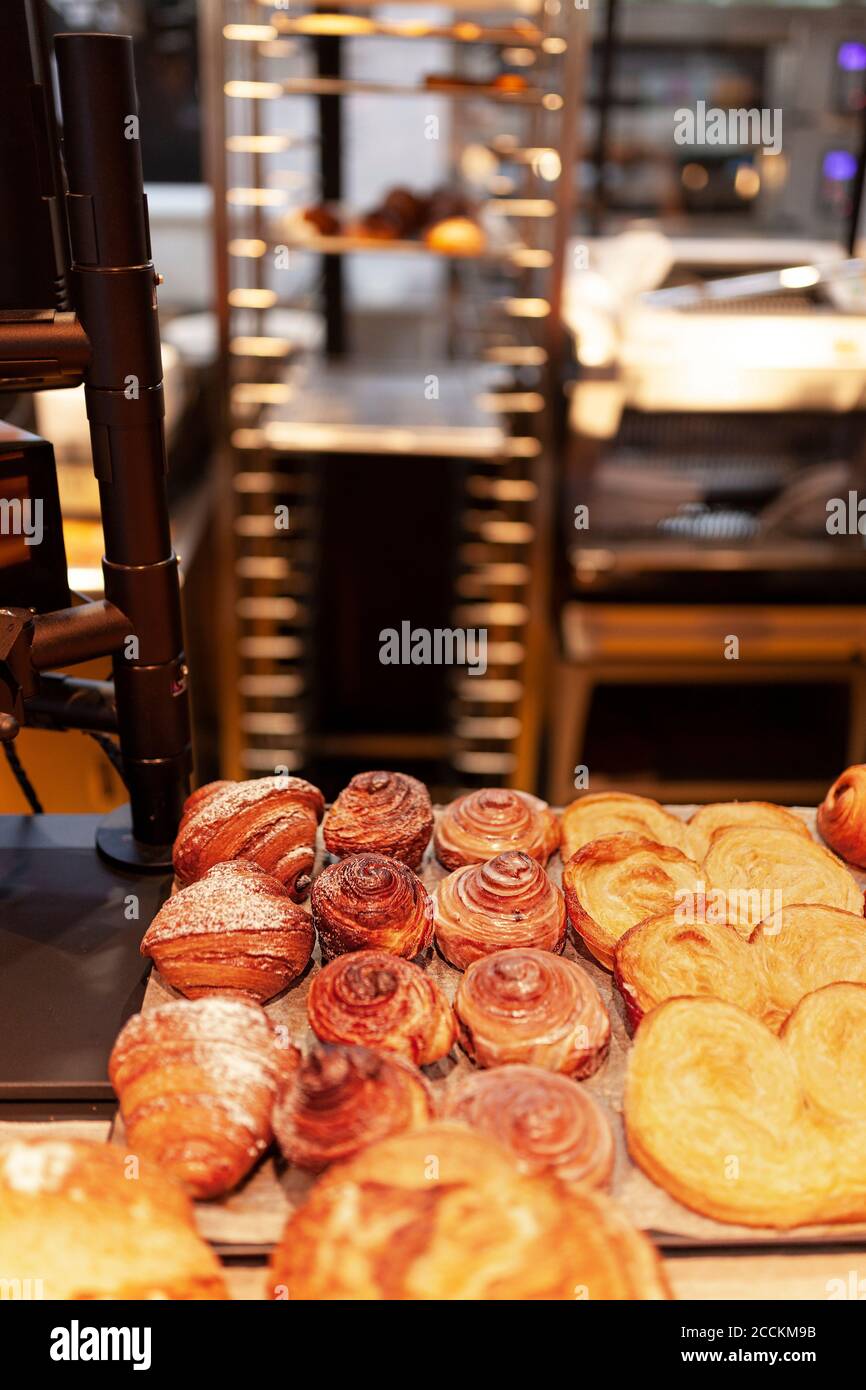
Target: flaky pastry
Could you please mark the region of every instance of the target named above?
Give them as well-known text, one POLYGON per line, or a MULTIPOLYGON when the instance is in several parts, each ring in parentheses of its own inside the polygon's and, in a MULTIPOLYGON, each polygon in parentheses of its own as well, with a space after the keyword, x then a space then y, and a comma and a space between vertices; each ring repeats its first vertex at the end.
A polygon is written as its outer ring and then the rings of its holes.
POLYGON ((437 819, 434 836, 435 855, 446 869, 453 870, 467 864, 482 863, 508 850, 522 850, 544 866, 558 846, 560 833, 558 819, 545 802, 530 794, 503 788, 484 788, 461 796, 445 807, 437 819))
POLYGON ((594 840, 622 832, 629 832, 663 845, 671 845, 682 850, 686 850, 686 829, 683 822, 668 812, 657 802, 648 798, 627 793, 613 792, 599 792, 575 799, 563 812, 561 818, 562 847, 560 852, 564 864, 585 845, 594 840))
POLYGON ((372 771, 355 776, 326 814, 323 825, 323 838, 328 852, 339 857, 365 852, 376 852, 400 860, 414 870, 419 866, 433 830, 433 812, 429 792, 419 780, 403 774, 385 771, 372 771))
POLYGON ((428 971, 398 956, 380 950, 364 950, 337 957, 313 977, 307 1000, 308 1017, 315 1034, 324 1042, 354 1044, 399 1055, 416 1066, 429 1065, 448 1054, 456 1038, 456 1020, 448 999, 428 971))
POLYGON ((746 936, 763 919, 789 905, 814 903, 864 915, 864 896, 849 871, 830 851, 797 833, 761 826, 719 830, 714 834, 702 868, 707 894, 727 903, 727 918, 746 936))
POLYGON ((706 856, 713 836, 718 830, 739 827, 755 827, 756 838, 760 840, 760 827, 770 827, 785 830, 811 838, 808 827, 794 812, 784 807, 761 801, 716 803, 700 806, 687 823, 687 852, 700 864, 706 856))
POLYGON ((858 764, 848 768, 831 786, 817 811, 817 822, 818 830, 831 849, 848 861, 862 867, 866 867, 866 764, 858 764))
POLYGON ((508 851, 483 864, 462 866, 441 880, 437 888, 434 903, 435 939, 442 953, 453 966, 461 970, 481 956, 508 947, 524 946, 560 952, 564 946, 566 934, 566 910, 562 893, 549 879, 543 867, 524 851, 508 851))
POLYGON ((433 902, 423 883, 406 864, 379 854, 365 853, 351 856, 327 866, 314 882, 311 898, 312 916, 325 959, 361 949, 378 949, 409 959, 427 950, 433 939, 433 902))

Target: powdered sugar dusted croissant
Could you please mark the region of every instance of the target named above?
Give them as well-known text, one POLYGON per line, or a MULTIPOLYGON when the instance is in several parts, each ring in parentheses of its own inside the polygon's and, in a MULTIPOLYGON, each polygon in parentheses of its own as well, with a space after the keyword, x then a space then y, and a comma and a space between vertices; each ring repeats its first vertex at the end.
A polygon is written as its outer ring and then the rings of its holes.
POLYGON ((421 861, 433 830, 433 812, 429 793, 420 781, 405 774, 385 771, 373 771, 356 775, 341 793, 325 817, 323 832, 326 847, 331 854, 340 857, 363 852, 377 852, 399 860, 415 870, 421 861))
POLYGON ((562 950, 566 935, 566 909, 562 893, 551 881, 540 864, 523 851, 508 851, 481 865, 466 865, 447 876, 438 884, 434 913, 436 941, 442 953, 453 966, 461 970, 481 956, 509 947, 531 947, 558 952, 562 950))
POLYGON ((421 880, 402 862, 373 852, 349 857, 327 866, 314 883, 311 901, 312 916, 325 958, 367 948, 383 950, 409 959, 428 949, 433 938, 433 903, 421 880))
POLYGON ((274 776, 239 782, 217 781, 201 787, 187 799, 174 848, 174 869, 181 887, 200 879, 214 864, 235 859, 249 859, 280 880, 295 901, 302 901, 308 892, 315 853, 316 828, 325 808, 323 795, 315 786, 297 777, 274 776))
POLYGON ((522 850, 543 865, 559 845, 559 824, 557 818, 544 801, 530 794, 503 788, 488 788, 474 791, 458 798, 445 807, 437 822, 434 841, 436 856, 447 869, 453 870, 465 864, 484 862, 508 850, 522 850))
POLYGON ((164 980, 189 999, 214 994, 237 994, 262 1003, 279 993, 306 968, 316 938, 309 914, 295 904, 279 880, 249 861, 235 860, 213 866, 201 879, 169 898, 154 918, 141 943, 141 954, 152 956, 164 980))
POLYGON ((324 1042, 362 1045, 376 1050, 394 1053, 419 1066, 433 1063, 449 1052, 456 1038, 456 1021, 449 1001, 429 973, 412 962, 380 950, 365 950, 338 957, 313 977, 307 1000, 308 1015, 314 1032, 324 1042))
POLYGON ((296 1068, 299 1054, 292 1048, 281 1049, 265 1013, 258 1005, 234 999, 207 998, 196 1001, 176 1001, 131 1017, 117 1038, 109 1062, 109 1076, 119 1100, 131 1150, 153 1160, 195 1197, 213 1197, 231 1189, 244 1177, 272 1141, 271 1112, 280 1080, 296 1068))

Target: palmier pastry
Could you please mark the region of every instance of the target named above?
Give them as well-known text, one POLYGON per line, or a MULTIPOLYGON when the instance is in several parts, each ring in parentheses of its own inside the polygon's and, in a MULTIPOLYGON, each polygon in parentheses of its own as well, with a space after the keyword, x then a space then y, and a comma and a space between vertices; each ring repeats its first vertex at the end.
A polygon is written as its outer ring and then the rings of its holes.
POLYGON ((669 1297, 658 1259, 649 1241, 630 1226, 612 1202, 584 1187, 567 1188, 555 1179, 522 1173, 509 1153, 496 1142, 461 1125, 443 1123, 375 1143, 351 1161, 334 1168, 316 1183, 306 1201, 291 1217, 272 1258, 268 1292, 278 1300, 348 1300, 431 1301, 661 1299, 669 1297))
POLYGON ((154 918, 141 943, 142 954, 153 958, 164 980, 189 999, 214 994, 237 994, 262 1003, 279 993, 303 971, 309 961, 315 938, 310 916, 294 902, 280 881, 251 862, 236 860, 213 866, 201 879, 169 898, 154 918))
POLYGON ((397 1054, 417 1066, 429 1065, 449 1053, 456 1037, 456 1021, 449 1000, 427 971, 395 955, 380 950, 365 950, 338 957, 313 977, 307 1000, 308 1016, 314 1032, 323 1042, 353 1044, 397 1054))
POLYGON ((503 788, 475 790, 458 798, 445 807, 437 822, 434 839, 436 856, 446 869, 453 870, 465 864, 482 863, 508 850, 522 850, 544 866, 559 844, 559 828, 556 816, 542 800, 530 794, 503 788))
POLYGON ((857 764, 850 767, 835 781, 827 793, 817 812, 817 825, 820 833, 831 848, 845 859, 861 867, 866 867, 866 764, 857 764))
POLYGON ((270 1115, 281 1078, 298 1064, 296 1049, 281 1049, 265 1013, 258 1005, 230 998, 206 998, 194 1002, 175 1001, 131 1017, 117 1038, 109 1062, 109 1078, 117 1094, 131 1150, 155 1162, 196 1198, 214 1197, 231 1189, 247 1174, 272 1140, 270 1115))
POLYGON ((761 828, 770 827, 789 831, 811 839, 809 830, 805 823, 789 809, 766 802, 730 802, 704 805, 695 812, 687 823, 688 851, 697 862, 702 863, 708 852, 713 835, 720 830, 738 827, 755 827, 756 838, 760 840, 761 828))
POLYGON ((421 782, 407 775, 383 771, 358 774, 341 793, 325 817, 323 828, 324 843, 329 852, 338 857, 365 852, 377 852, 406 863, 412 870, 418 867, 431 836, 433 827, 433 812, 429 793, 421 782))
POLYGON ((276 776, 240 782, 218 781, 202 786, 187 799, 174 848, 174 869, 181 887, 200 879, 214 864, 235 859, 249 859, 280 880, 295 901, 302 901, 308 892, 315 853, 316 828, 324 810, 324 798, 318 789, 300 778, 276 776))
POLYGON ((684 1204, 715 1219, 748 1225, 787 1228, 815 1222, 864 1220, 866 1208, 866 985, 837 983, 804 996, 777 1038, 766 1026, 732 1004, 714 999, 671 999, 648 1014, 638 1030, 629 1060, 624 1112, 629 1150, 648 1175, 684 1204))
POLYGON ((325 958, 367 948, 381 950, 409 959, 427 950, 433 940, 433 902, 420 879, 402 862, 379 854, 367 853, 353 856, 330 865, 316 878, 311 899, 312 916, 325 958))
POLYGON ((606 792, 591 794, 577 799, 563 811, 561 819, 562 846, 561 855, 564 864, 571 859, 583 846, 597 839, 622 832, 630 832, 663 845, 671 845, 682 850, 686 850, 686 829, 683 823, 651 799, 627 793, 606 792))
POLYGON ((597 1070, 608 1053, 611 1023, 598 991, 586 972, 579 965, 549 952, 532 949, 510 949, 486 956, 470 964, 459 984, 455 1004, 461 1045, 470 1057, 481 1067, 494 1067, 509 1063, 528 1063, 577 1077, 587 1077, 597 1070))
POLYGON ((481 956, 510 947, 531 947, 558 952, 564 947, 566 933, 566 912, 562 893, 549 879, 543 867, 523 851, 508 851, 483 864, 470 864, 458 869, 439 882, 435 902, 435 937, 442 954, 455 968, 462 969, 481 956))
POLYGON ((133 1173, 128 1155, 120 1148, 86 1140, 25 1138, 0 1147, 0 1267, 6 1287, 19 1287, 23 1298, 59 1300, 223 1300, 228 1297, 219 1261, 196 1231, 189 1199, 150 1164, 133 1173))
POLYGON ((542 1068, 518 1064, 461 1076, 448 1088, 442 1118, 459 1120, 499 1141, 512 1152, 523 1172, 552 1174, 567 1182, 579 1182, 594 1187, 606 1187, 612 1173, 615 1154, 614 1140, 609 1122, 589 1092, 570 1079, 542 1068))
POLYGON ((431 1092, 420 1072, 401 1058, 356 1046, 317 1046, 300 1064, 280 1095, 273 1116, 274 1131, 284 1156, 300 1167, 316 1171, 335 1161, 349 1157, 377 1139, 429 1123, 434 1110, 431 1092))
POLYGON ((597 839, 586 845, 564 866, 563 889, 571 923, 594 956, 608 969, 612 969, 615 943, 627 929, 647 917, 674 910, 678 903, 688 899, 699 889, 701 869, 677 848, 624 832, 597 839))
POLYGON ((816 903, 863 915, 864 905, 863 894, 845 866, 828 850, 797 833, 763 826, 759 828, 735 828, 715 832, 703 866, 707 892, 717 896, 723 894, 727 900, 729 916, 746 935, 760 920, 789 905, 816 903))

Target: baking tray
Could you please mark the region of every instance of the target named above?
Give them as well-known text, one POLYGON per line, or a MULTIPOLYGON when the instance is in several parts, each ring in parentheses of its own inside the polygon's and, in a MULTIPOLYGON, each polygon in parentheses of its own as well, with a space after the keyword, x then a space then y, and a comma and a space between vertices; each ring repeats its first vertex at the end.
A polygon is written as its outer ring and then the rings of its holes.
MULTIPOLYGON (((616 1158, 609 1192, 636 1226, 646 1231, 661 1249, 727 1249, 866 1245, 866 1223, 827 1224, 802 1227, 787 1232, 722 1223, 690 1211, 650 1180, 632 1161, 627 1150, 621 1112, 627 1057, 631 1042, 622 1000, 610 973, 600 966, 570 930, 564 956, 580 964, 594 981, 610 1014, 612 1031, 610 1053, 597 1074, 580 1084, 590 1091, 609 1117, 616 1141, 616 1158)), ((219 1200, 196 1203, 196 1219, 202 1235, 226 1255, 263 1253, 279 1239, 288 1215, 305 1196, 316 1178, 286 1164, 275 1150, 271 1150, 242 1186, 219 1200)), ((307 1019, 306 1001, 311 979, 321 967, 318 944, 312 961, 302 977, 264 1008, 273 1021, 286 1027, 293 1041, 304 1048, 316 1041, 307 1019)), ((457 1045, 449 1056, 424 1070, 436 1094, 450 1075, 476 1069, 457 1045)), ((434 948, 424 966, 452 1000, 461 975, 447 964, 434 948)), ((154 971, 149 980, 142 1009, 148 1010, 179 996, 154 971)), ((430 890, 446 873, 428 849, 420 873, 430 890)), ((562 865, 558 854, 547 867, 552 880, 560 885, 562 865)), ((814 810, 795 808, 816 839, 814 810)), ((320 830, 314 875, 330 860, 323 850, 320 830)), ((693 806, 670 806, 666 808, 685 821, 697 808, 693 806)), ((113 1143, 125 1144, 122 1122, 118 1117, 113 1130, 113 1143)), ((851 869, 862 886, 866 876, 851 869)))

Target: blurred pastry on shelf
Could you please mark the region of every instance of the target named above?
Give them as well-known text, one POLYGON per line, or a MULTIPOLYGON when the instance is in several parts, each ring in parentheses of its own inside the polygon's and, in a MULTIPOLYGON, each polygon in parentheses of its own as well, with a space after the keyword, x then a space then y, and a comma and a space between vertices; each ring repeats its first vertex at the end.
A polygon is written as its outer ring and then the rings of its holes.
POLYGON ((318 37, 323 36, 350 37, 374 34, 376 30, 376 23, 368 17, 342 13, 310 13, 291 20, 290 32, 318 37))
POLYGON ((450 1003, 430 972, 407 960, 380 950, 362 950, 338 957, 313 976, 307 1000, 308 1019, 315 1034, 322 1042, 358 1045, 398 1055, 417 1066, 430 1065, 449 1053, 456 1039, 456 1021, 450 1003))
POLYGON ((315 204, 302 209, 300 215, 301 221, 307 225, 314 234, 324 236, 336 236, 341 234, 342 226, 339 216, 327 204, 315 204))
POLYGON ((451 217, 435 223, 426 230, 425 243, 432 250, 448 255, 469 257, 481 255, 485 251, 487 243, 484 231, 478 223, 467 217, 451 217))
POLYGON ((527 90, 529 85, 526 77, 521 74, 508 72, 497 74, 490 84, 496 90, 509 93, 521 93, 527 90))

